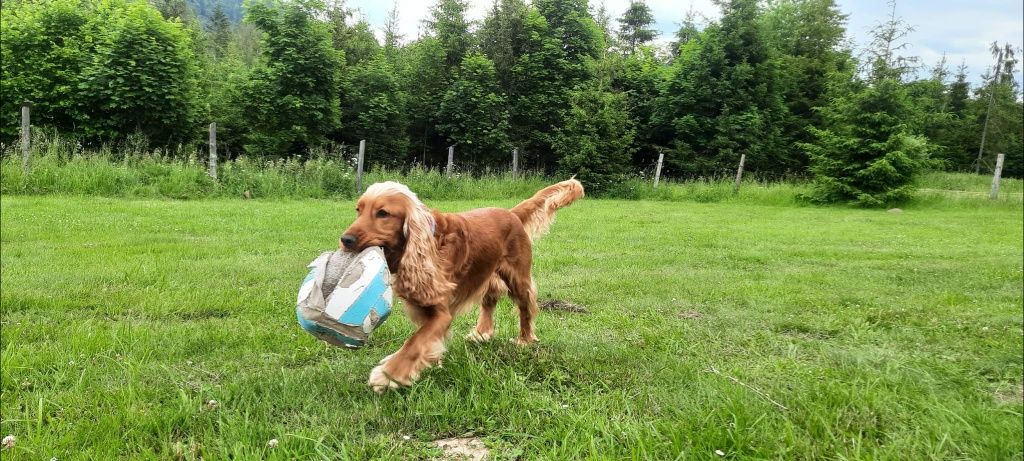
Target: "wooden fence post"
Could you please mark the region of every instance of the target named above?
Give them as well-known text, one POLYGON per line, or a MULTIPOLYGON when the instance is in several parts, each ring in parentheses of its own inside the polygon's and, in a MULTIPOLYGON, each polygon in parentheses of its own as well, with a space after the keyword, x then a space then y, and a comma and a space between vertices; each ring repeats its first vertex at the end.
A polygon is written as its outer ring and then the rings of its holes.
POLYGON ((991 188, 990 197, 993 200, 997 199, 1001 176, 1001 172, 1004 162, 1005 154, 998 154, 991 188))
POLYGON ((448 160, 446 170, 446 176, 450 178, 452 174, 453 169, 453 165, 454 145, 448 147, 448 160))
POLYGON ((741 154, 741 158, 739 164, 736 176, 734 187, 734 194, 738 194, 740 186, 743 171, 745 160, 745 154, 741 154))
POLYGON ((217 152, 216 129, 216 122, 211 122, 209 126, 209 154, 208 175, 216 182, 218 178, 217 173, 217 152))
POLYGON ((655 189, 659 183, 662 166, 663 165, 664 153, 659 153, 659 156, 656 168, 654 183, 655 189))
POLYGON ((513 178, 517 178, 518 166, 518 148, 514 148, 513 150, 512 163, 512 174, 513 178))
POLYGON ((363 191, 362 185, 362 181, 364 166, 365 147, 366 141, 364 140, 360 140, 357 161, 357 194, 361 194, 363 191))
POLYGON ((21 113, 21 139, 22 161, 22 166, 24 174, 28 175, 30 171, 30 150, 31 146, 30 123, 30 114, 31 102, 27 100, 22 102, 21 113))

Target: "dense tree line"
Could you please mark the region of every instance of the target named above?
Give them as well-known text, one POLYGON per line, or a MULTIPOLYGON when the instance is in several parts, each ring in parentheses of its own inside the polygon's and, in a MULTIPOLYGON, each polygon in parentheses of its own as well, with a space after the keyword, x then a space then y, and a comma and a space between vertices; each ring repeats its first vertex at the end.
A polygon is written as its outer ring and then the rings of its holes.
MULTIPOLYGON (((370 143, 369 163, 401 168, 420 163, 432 168, 444 164, 447 146, 455 144, 460 164, 478 170, 506 168, 514 147, 525 167, 579 176, 595 191, 615 187, 623 174, 651 171, 660 153, 665 155, 665 175, 678 177, 719 175, 732 170, 743 153, 749 169, 768 176, 813 176, 818 180, 818 200, 884 204, 905 196, 914 173, 927 166, 967 171, 990 168, 995 152, 1007 153, 1006 175, 1024 175, 1024 136, 1016 51, 1011 45, 993 46, 995 65, 974 88, 961 67, 953 76, 944 60, 927 73, 913 56, 902 56, 909 28, 895 17, 875 30, 873 43, 856 55, 848 46, 844 15, 833 0, 717 0, 721 18, 700 23, 690 13, 667 45, 659 45, 650 8, 641 0, 619 13, 578 0, 496 0, 482 22, 467 19, 467 0, 437 0, 419 38, 407 39, 397 32, 398 11, 392 11, 380 42, 369 25, 338 0, 264 0, 247 3, 242 23, 232 5, 215 1, 188 4, 183 0, 11 0, 2 18, 2 111, 14 115, 22 99, 35 103, 35 124, 77 135, 86 143, 109 143, 139 132, 158 144, 201 142, 203 125, 216 120, 228 155, 304 156, 313 146, 370 143), (982 131, 987 145, 979 160, 982 131)), ((7 115, 0 126, 3 142, 14 141, 18 117, 7 115)))

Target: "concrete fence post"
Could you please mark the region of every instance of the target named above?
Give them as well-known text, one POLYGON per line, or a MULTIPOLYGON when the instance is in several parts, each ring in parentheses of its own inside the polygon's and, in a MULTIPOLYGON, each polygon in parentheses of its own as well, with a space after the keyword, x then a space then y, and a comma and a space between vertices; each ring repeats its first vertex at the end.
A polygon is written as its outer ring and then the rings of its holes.
POLYGON ((30 171, 31 134, 30 131, 30 116, 31 102, 27 100, 22 102, 21 111, 21 139, 22 161, 22 166, 24 174, 28 175, 30 171))
POLYGON ((734 194, 738 194, 739 188, 740 188, 741 180, 743 172, 745 160, 745 154, 741 154, 741 157, 737 171, 734 186, 734 194))
POLYGON ((454 149, 454 145, 448 147, 448 160, 446 170, 446 176, 450 178, 452 175, 453 171, 454 149))
POLYGON ((217 131, 216 122, 211 122, 209 126, 209 150, 208 175, 216 182, 218 178, 217 169, 217 144, 216 135, 217 131))
POLYGON ((366 140, 360 140, 357 161, 357 194, 361 194, 363 192, 363 188, 362 183, 364 167, 365 150, 366 140))
POLYGON ((1004 163, 1005 155, 1001 153, 997 155, 996 164, 991 186, 990 199, 994 200, 998 198, 998 194, 1000 183, 1001 175, 1001 171, 1004 163))
POLYGON ((664 153, 660 153, 659 156, 656 168, 654 182, 655 189, 658 185, 660 180, 660 176, 663 164, 664 157, 664 153))

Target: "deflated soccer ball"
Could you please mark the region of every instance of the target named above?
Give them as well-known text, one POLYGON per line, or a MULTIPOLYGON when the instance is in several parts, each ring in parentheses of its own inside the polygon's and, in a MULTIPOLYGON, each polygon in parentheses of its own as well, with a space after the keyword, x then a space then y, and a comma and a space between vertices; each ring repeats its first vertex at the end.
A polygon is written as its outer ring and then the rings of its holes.
POLYGON ((374 329, 384 322, 390 313, 393 297, 387 264, 382 251, 379 247, 371 247, 357 254, 340 251, 325 252, 309 264, 310 271, 303 281, 298 294, 296 311, 299 325, 305 330, 324 341, 337 346, 356 348, 363 346, 374 329))

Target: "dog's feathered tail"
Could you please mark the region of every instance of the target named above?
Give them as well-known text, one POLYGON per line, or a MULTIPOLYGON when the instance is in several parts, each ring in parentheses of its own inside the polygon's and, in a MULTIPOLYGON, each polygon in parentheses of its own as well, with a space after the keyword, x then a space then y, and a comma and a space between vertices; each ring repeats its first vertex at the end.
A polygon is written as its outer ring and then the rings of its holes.
POLYGON ((520 203, 510 210, 521 220, 531 240, 535 241, 547 232, 554 221, 556 210, 569 205, 584 196, 584 189, 581 183, 575 179, 570 179, 547 187, 539 191, 530 198, 520 203))

